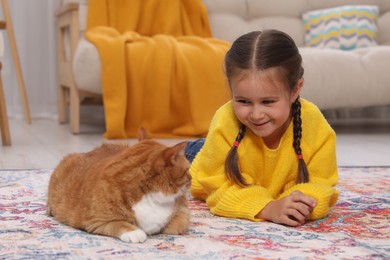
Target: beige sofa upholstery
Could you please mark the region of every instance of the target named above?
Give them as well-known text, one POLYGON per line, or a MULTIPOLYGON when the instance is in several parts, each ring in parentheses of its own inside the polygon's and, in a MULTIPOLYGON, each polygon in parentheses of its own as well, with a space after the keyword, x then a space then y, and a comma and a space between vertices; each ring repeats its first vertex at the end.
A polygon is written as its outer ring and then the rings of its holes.
POLYGON ((341 0, 277 0, 273 1, 265 0, 204 0, 208 10, 213 36, 228 41, 232 41, 240 35, 251 30, 260 30, 274 28, 284 31, 293 37, 302 54, 305 72, 305 83, 302 96, 314 102, 322 109, 349 107, 360 107, 390 104, 390 1, 374 0, 359 1, 341 0), (379 46, 348 51, 329 49, 304 48, 304 29, 302 14, 308 11, 351 4, 367 4, 379 6, 380 14, 378 21, 378 42, 379 46))
MULTIPOLYGON (((214 37, 231 42, 240 35, 253 30, 260 30, 273 28, 281 30, 291 35, 300 49, 303 59, 305 84, 302 93, 303 97, 315 103, 323 110, 338 108, 351 108, 390 105, 390 0, 276 0, 272 1, 266 0, 203 0, 207 8, 212 32, 214 37), (378 29, 378 46, 362 48, 347 51, 335 49, 321 49, 309 47, 304 47, 304 39, 305 35, 302 14, 308 11, 353 4, 377 5, 379 9, 379 17, 377 21, 378 29)), ((94 93, 101 94, 100 75, 100 62, 98 54, 94 46, 81 37, 72 61, 74 77, 76 84, 79 89, 94 93)), ((85 22, 87 0, 63 0, 67 2, 81 2, 80 22, 81 36, 85 28, 85 22)))

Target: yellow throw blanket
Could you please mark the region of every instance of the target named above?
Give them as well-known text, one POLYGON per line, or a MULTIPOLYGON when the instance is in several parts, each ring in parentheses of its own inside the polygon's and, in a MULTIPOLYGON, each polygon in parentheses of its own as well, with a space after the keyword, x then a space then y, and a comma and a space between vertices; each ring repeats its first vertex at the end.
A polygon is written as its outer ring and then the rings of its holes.
POLYGON ((211 37, 211 32, 206 8, 203 4, 202 0, 89 0, 88 7, 87 30, 99 26, 105 26, 115 28, 120 34, 129 31, 134 31, 145 36, 152 36, 158 34, 166 34, 174 36, 193 35, 204 37, 211 37))
POLYGON ((200 0, 169 0, 175 7, 159 6, 163 0, 134 0, 130 1, 118 0, 90 0, 89 5, 87 39, 91 41, 98 49, 102 65, 102 81, 106 126, 105 138, 116 139, 127 138, 136 136, 139 126, 143 126, 155 137, 202 136, 206 134, 212 117, 217 108, 229 99, 230 93, 224 77, 222 65, 224 56, 231 43, 207 37, 210 31, 208 25, 207 14, 200 0), (144 12, 156 18, 152 21, 145 18, 144 12), (137 23, 130 19, 132 15, 137 17, 137 23), (165 35, 159 29, 171 33, 165 35), (112 14, 113 10, 118 11, 118 15, 112 14), (144 31, 144 35, 134 30, 144 31), (181 23, 175 25, 172 21, 181 23), (128 7, 128 14, 124 11, 128 7), (111 27, 112 24, 119 28, 111 27))

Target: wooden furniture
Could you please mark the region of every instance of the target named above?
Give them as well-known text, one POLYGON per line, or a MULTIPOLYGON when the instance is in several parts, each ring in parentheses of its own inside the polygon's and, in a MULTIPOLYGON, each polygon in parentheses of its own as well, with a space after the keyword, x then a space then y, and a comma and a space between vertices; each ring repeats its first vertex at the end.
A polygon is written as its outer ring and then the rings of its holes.
MULTIPOLYGON (((11 140, 9 127, 8 120, 8 119, 5 96, 3 86, 1 74, 2 67, 2 63, 0 61, 0 128, 2 143, 5 147, 11 145, 11 140)), ((4 21, 0 21, 0 28, 1 30, 6 28, 6 25, 4 21)))
POLYGON ((100 95, 80 90, 77 88, 72 71, 73 58, 80 38, 79 15, 79 5, 76 3, 70 3, 62 6, 55 14, 57 19, 56 23, 57 39, 58 65, 58 82, 59 86, 58 97, 58 103, 59 123, 68 123, 67 108, 69 106, 69 112, 71 132, 74 134, 80 133, 80 108, 81 104, 102 104, 102 99, 100 95), (70 53, 67 57, 65 41, 69 40, 70 53), (68 32, 69 36, 69 39, 65 37, 68 32))
MULTIPOLYGON (((0 61, 0 127, 2 143, 5 147, 11 145, 11 140, 9 127, 8 123, 8 119, 6 105, 5 97, 3 87, 1 73, 2 65, 0 61)), ((2 24, 4 23, 0 22, 0 26, 4 25, 2 24)))
MULTIPOLYGON (((0 21, 0 30, 6 30, 8 34, 9 41, 13 60, 16 72, 16 74, 24 108, 25 117, 28 124, 31 124, 31 119, 28 102, 27 96, 22 73, 17 47, 12 24, 11 19, 10 13, 7 0, 1 0, 2 8, 5 21, 0 21)), ((0 128, 1 134, 2 144, 6 146, 11 145, 11 139, 8 121, 8 116, 7 112, 5 95, 3 87, 2 79, 1 75, 2 63, 0 63, 0 128)))
POLYGON ((8 35, 11 51, 12 56, 16 72, 16 74, 22 99, 27 124, 31 124, 31 119, 28 102, 25 85, 24 83, 20 62, 17 47, 10 15, 8 4, 7 0, 2 0, 2 7, 5 21, 4 26, 4 28, 0 28, 1 29, 6 29, 8 35))

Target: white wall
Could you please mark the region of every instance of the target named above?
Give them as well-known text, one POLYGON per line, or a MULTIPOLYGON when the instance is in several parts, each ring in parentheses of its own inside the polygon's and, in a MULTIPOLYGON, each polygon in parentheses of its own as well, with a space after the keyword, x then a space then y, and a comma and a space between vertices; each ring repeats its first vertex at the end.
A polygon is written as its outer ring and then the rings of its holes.
MULTIPOLYGON (((57 118, 57 103, 56 60, 55 12, 59 6, 60 0, 8 0, 9 7, 21 65, 24 80, 29 103, 31 116, 33 119, 43 117, 57 118)), ((7 32, 2 30, 5 46, 5 53, 2 59, 3 66, 2 73, 4 89, 6 97, 7 107, 9 117, 25 117, 14 64, 11 54, 7 32)), ((1 19, 4 20, 3 12, 1 7, 1 19)))

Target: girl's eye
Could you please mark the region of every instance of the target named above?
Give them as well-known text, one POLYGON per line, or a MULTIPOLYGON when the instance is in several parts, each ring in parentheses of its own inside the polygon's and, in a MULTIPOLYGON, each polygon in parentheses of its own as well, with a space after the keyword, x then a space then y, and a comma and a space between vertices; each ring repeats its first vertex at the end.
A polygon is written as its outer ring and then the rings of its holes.
POLYGON ((236 102, 244 104, 250 104, 250 101, 241 99, 237 100, 236 101, 236 102))
POLYGON ((271 104, 275 102, 274 100, 264 100, 262 103, 266 105, 269 104, 271 104))

